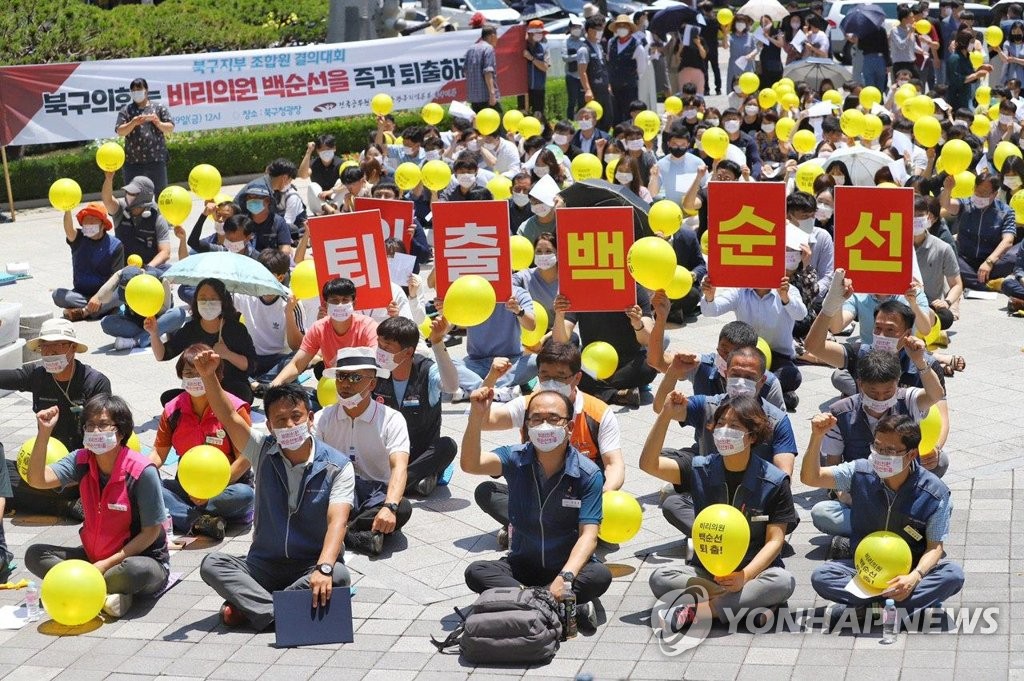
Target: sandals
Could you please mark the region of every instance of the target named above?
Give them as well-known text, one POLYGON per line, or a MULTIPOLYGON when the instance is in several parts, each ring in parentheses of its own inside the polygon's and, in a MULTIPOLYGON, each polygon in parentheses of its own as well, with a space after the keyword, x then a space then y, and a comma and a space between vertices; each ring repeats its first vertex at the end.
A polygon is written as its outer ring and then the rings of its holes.
POLYGON ((966 367, 966 363, 963 356, 953 355, 950 362, 942 365, 943 371, 945 377, 954 377, 956 373, 964 371, 966 367))

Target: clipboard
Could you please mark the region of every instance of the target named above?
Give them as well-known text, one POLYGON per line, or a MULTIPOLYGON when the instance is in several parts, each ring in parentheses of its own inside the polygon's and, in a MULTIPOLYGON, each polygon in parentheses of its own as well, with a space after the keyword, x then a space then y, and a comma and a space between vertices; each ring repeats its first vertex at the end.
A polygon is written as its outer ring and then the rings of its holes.
POLYGON ((354 639, 351 600, 351 589, 346 587, 332 589, 332 594, 327 606, 314 609, 312 605, 312 589, 300 589, 277 591, 273 593, 275 624, 275 646, 279 648, 338 643, 351 643, 354 639))

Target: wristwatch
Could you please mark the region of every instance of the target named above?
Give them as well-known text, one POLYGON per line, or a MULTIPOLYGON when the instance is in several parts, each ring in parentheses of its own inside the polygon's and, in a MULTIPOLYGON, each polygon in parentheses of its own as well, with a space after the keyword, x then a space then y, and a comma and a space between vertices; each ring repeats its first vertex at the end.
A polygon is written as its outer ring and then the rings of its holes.
POLYGON ((524 309, 520 309, 520 311, 514 314, 518 317, 521 318, 525 315, 525 311, 524 309))
POLYGON ((332 563, 322 563, 317 565, 317 570, 322 574, 326 576, 333 576, 334 566, 332 563))
POLYGON ((565 571, 560 574, 563 580, 567 582, 571 582, 575 577, 574 573, 571 571, 565 571))
POLYGON ((385 508, 396 514, 400 504, 394 503, 386 503, 382 505, 385 508))

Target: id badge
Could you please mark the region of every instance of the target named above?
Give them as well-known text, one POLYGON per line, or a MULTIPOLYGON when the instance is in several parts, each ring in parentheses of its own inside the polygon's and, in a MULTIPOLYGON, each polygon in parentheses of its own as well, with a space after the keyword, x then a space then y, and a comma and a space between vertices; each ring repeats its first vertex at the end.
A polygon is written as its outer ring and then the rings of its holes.
POLYGON ((215 446, 219 447, 224 444, 224 438, 211 435, 205 438, 206 444, 215 446))
POLYGON ((581 499, 574 499, 566 498, 562 500, 562 506, 568 508, 574 508, 578 509, 581 508, 581 499))

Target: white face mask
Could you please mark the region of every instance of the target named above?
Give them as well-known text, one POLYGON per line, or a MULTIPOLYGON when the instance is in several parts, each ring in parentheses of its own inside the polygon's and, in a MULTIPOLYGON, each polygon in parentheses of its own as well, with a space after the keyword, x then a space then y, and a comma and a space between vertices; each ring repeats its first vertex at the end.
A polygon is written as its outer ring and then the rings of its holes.
POLYGON ((538 203, 531 206, 531 211, 539 217, 545 217, 552 211, 552 207, 542 203, 538 203))
POLYGON ((101 229, 99 225, 88 224, 86 225, 82 225, 81 230, 84 236, 88 238, 93 238, 99 234, 101 229))
POLYGON ((512 194, 511 199, 512 201, 517 207, 522 208, 526 207, 530 202, 529 195, 526 193, 518 192, 512 194))
POLYGON ((833 216, 834 210, 833 206, 822 205, 817 207, 815 214, 815 219, 821 222, 824 222, 828 220, 833 216))
POLYGON ((569 136, 562 134, 556 134, 558 133, 552 135, 552 139, 553 143, 560 146, 564 146, 568 144, 570 140, 569 136))
POLYGON ((474 151, 474 152, 479 150, 479 141, 474 139, 469 141, 466 146, 469 151, 474 151))
POLYGON ((719 119, 715 118, 706 118, 705 120, 709 125, 714 127, 719 125, 719 119))
POLYGON ((803 219, 797 220, 796 223, 800 230, 804 232, 809 234, 813 232, 815 220, 815 217, 809 217, 803 219))
POLYGON ((632 151, 642 151, 644 148, 644 143, 643 139, 637 139, 633 140, 629 140, 625 142, 625 146, 627 150, 632 151))
POLYGON ((461 173, 456 176, 457 183, 463 188, 470 188, 476 184, 476 174, 461 173))
POLYGON ((744 107, 744 112, 749 116, 755 116, 759 111, 759 107, 756 105, 749 105, 744 107))
POLYGON ((197 309, 200 316, 203 320, 210 321, 218 318, 222 312, 222 303, 218 300, 199 300, 197 303, 197 309))
POLYGON ((683 117, 687 120, 691 121, 697 119, 698 113, 695 109, 686 109, 683 114, 683 117))
POLYGON ((119 440, 118 432, 116 431, 86 431, 83 435, 83 446, 89 450, 96 454, 105 454, 117 447, 119 440))
POLYGON ((612 163, 616 162, 621 158, 621 154, 609 153, 604 156, 605 163, 610 166, 612 163))
POLYGON ((328 304, 327 307, 328 314, 332 320, 342 322, 347 321, 352 315, 354 311, 354 303, 341 303, 339 304, 328 304))
POLYGON ((141 103, 146 100, 147 96, 147 92, 140 90, 133 90, 130 94, 133 101, 137 104, 141 103))
POLYGON ((767 134, 773 133, 777 124, 771 123, 766 123, 761 126, 762 131, 767 134))
POLYGON ((715 428, 713 432, 713 441, 718 452, 723 456, 727 456, 739 453, 744 450, 744 441, 747 434, 743 431, 725 426, 721 427, 715 428))
POLYGON ((205 395, 206 392, 204 383, 202 377, 186 377, 182 379, 182 388, 191 396, 196 397, 205 395))
POLYGON ((290 451, 294 451, 300 448, 310 436, 309 426, 307 422, 302 424, 288 428, 274 429, 273 434, 281 447, 290 451))
POLYGON ((872 446, 868 457, 873 469, 878 476, 883 479, 897 475, 903 470, 904 466, 903 456, 893 455, 882 455, 872 446))
POLYGON ((568 398, 570 397, 572 390, 572 386, 557 380, 553 380, 540 381, 538 385, 539 391, 554 391, 568 398))
POLYGON ((343 397, 339 396, 338 405, 346 409, 355 409, 361 405, 366 396, 361 392, 348 397, 343 397))
POLYGON ((1016 190, 1021 187, 1022 183, 1022 179, 1018 176, 1006 176, 1003 180, 1003 185, 1012 190, 1016 190))
POLYGON ((742 22, 736 22, 735 27, 737 32, 741 32, 745 31, 747 27, 746 23, 742 22))
POLYGON ((577 38, 577 39, 581 38, 582 34, 582 29, 578 28, 571 28, 570 30, 570 34, 573 38, 577 38))
POLYGON ((533 170, 534 174, 539 178, 542 178, 550 174, 550 168, 545 165, 536 165, 533 170))
POLYGON ((913 232, 915 236, 919 236, 929 230, 931 220, 930 217, 924 216, 922 217, 915 217, 913 223, 913 232))
POLYGON ((731 120, 723 123, 723 129, 730 133, 734 133, 740 130, 740 122, 735 120, 731 120))
POLYGON ((725 376, 727 369, 727 361, 716 351, 714 354, 714 365, 717 371, 721 376, 725 376))
POLYGON ((787 250, 785 254, 785 267, 787 271, 796 270, 801 263, 802 253, 797 251, 793 251, 787 250))
POLYGON ((223 222, 214 221, 213 225, 216 234, 220 235, 224 235, 224 226, 223 222))
POLYGON ((546 270, 554 268, 557 264, 557 254, 537 254, 534 258, 534 262, 539 269, 546 270))
POLYGON ((841 175, 832 175, 833 179, 835 182, 836 186, 840 186, 845 185, 845 176, 841 175))
POLYGON ((741 377, 728 377, 726 385, 726 391, 729 397, 734 398, 745 395, 750 396, 756 395, 757 390, 757 386, 756 382, 750 379, 741 377))
POLYGON ((328 151, 323 151, 318 153, 319 158, 324 165, 328 165, 332 162, 335 157, 335 151, 330 150, 328 151))
POLYGON ((228 251, 234 253, 241 253, 245 251, 246 247, 246 240, 237 241, 233 241, 225 239, 223 244, 228 251))
POLYGON ((625 185, 631 183, 633 179, 633 174, 630 172, 616 172, 615 175, 616 180, 621 184, 625 185))
POLYGON ((616 31, 616 35, 620 38, 624 38, 630 36, 630 30, 627 28, 618 28, 616 31))
POLYGON ((43 356, 42 361, 43 366, 46 371, 51 374, 59 374, 67 368, 69 361, 66 355, 60 354, 62 355, 55 355, 43 356))
POLYGON ((578 121, 579 129, 583 131, 588 131, 594 128, 594 121, 590 119, 582 119, 578 121))
POLYGON ((863 393, 861 393, 862 404, 864 408, 875 413, 880 413, 885 412, 892 408, 896 403, 897 399, 895 395, 885 400, 876 400, 863 393))
POLYGON ((423 158, 427 161, 434 160, 440 160, 441 156, 441 152, 438 150, 434 150, 430 151, 426 151, 423 158))
POLYGON ((893 338, 877 334, 873 334, 872 349, 895 354, 898 352, 899 338, 893 338))
POLYGON ((978 209, 983 209, 988 207, 992 202, 992 197, 981 197, 976 195, 972 195, 971 199, 973 206, 978 209))
POLYGON ((499 146, 499 142, 495 141, 496 142, 490 142, 483 145, 485 149, 493 153, 496 152, 499 146))
POLYGON ((379 348, 376 351, 376 360, 378 365, 383 369, 388 371, 392 371, 402 364, 395 360, 395 354, 379 348))
POLYGON ((416 155, 417 151, 413 148, 408 146, 404 146, 403 151, 404 155, 408 157, 412 157, 416 155))
POLYGON ((999 123, 1004 126, 1008 126, 1013 123, 1013 119, 1014 120, 1012 115, 999 115, 999 123))
POLYGON ((546 423, 538 426, 528 428, 528 436, 530 441, 536 449, 542 452, 549 452, 557 448, 565 441, 567 434, 565 427, 561 426, 553 426, 546 423))

